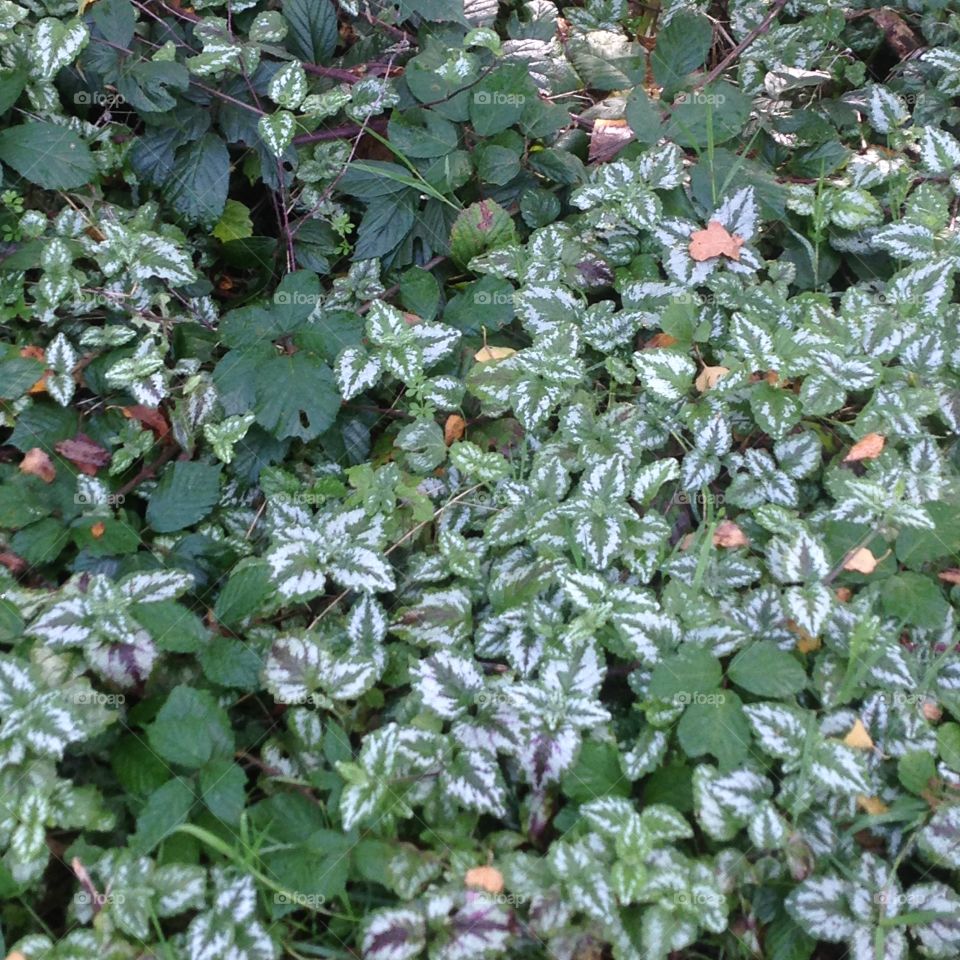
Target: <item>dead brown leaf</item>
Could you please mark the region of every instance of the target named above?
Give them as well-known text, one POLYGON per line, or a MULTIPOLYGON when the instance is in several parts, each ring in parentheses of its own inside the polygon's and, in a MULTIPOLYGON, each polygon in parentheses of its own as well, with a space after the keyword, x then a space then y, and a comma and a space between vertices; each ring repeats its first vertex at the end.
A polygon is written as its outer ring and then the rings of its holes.
POLYGON ((56 470, 50 456, 38 446, 27 451, 19 466, 21 472, 38 477, 46 483, 50 483, 56 478, 56 470))
POLYGON ((590 138, 588 157, 588 162, 606 162, 610 160, 624 147, 635 138, 625 119, 609 119, 597 118, 593 123, 590 138))
POLYGON ((844 458, 843 462, 857 462, 877 458, 885 447, 885 437, 877 433, 869 433, 853 445, 848 453, 844 458))
POLYGON ((713 536, 713 542, 715 546, 727 549, 737 548, 748 545, 748 539, 742 530, 735 522, 728 520, 723 520, 718 524, 713 536))
POLYGON ((944 582, 957 585, 960 584, 960 569, 952 568, 940 572, 937 577, 944 582))
POLYGON ((491 866, 482 866, 469 869, 464 876, 465 885, 475 889, 480 889, 493 894, 500 894, 504 887, 504 879, 500 871, 491 866))
POLYGON ((695 380, 695 385, 698 391, 702 393, 716 386, 717 382, 724 376, 730 372, 729 368, 722 366, 706 366, 706 364, 695 380))
POLYGON ((857 717, 851 729, 843 739, 844 743, 852 748, 859 749, 868 750, 873 748, 874 743, 862 721, 857 717))
POLYGON ((76 465, 82 473, 89 475, 95 475, 98 469, 108 464, 111 458, 110 452, 82 433, 78 433, 74 438, 61 441, 55 445, 56 451, 76 465))
POLYGON ((0 551, 0 564, 9 570, 14 576, 18 576, 26 570, 27 564, 25 560, 14 553, 10 551, 0 551))
POLYGON ((843 564, 843 569, 847 571, 860 573, 867 575, 873 572, 877 568, 878 560, 868 548, 858 548, 847 554, 843 564))
POLYGON ((444 426, 444 443, 449 446, 463 437, 466 429, 466 420, 457 414, 451 414, 447 419, 444 426))
POLYGON ((851 589, 847 587, 838 587, 835 591, 835 595, 840 602, 847 603, 852 597, 853 593, 851 589))
POLYGON ((689 252, 692 259, 696 261, 705 261, 722 255, 738 261, 740 257, 740 249, 744 242, 742 237, 730 234, 722 224, 712 219, 705 230, 695 231, 691 234, 691 241, 689 245, 689 252))

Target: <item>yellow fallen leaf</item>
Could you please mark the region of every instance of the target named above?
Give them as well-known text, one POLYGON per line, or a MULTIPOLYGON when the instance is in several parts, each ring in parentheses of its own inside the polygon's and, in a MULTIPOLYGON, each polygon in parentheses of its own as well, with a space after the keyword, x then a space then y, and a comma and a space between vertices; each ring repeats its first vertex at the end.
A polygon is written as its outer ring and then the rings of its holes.
POLYGON ((691 258, 696 261, 703 261, 723 255, 731 259, 739 261, 740 255, 740 248, 744 242, 743 238, 737 235, 732 235, 719 221, 711 220, 705 230, 695 231, 691 234, 691 241, 688 248, 691 258))
POLYGON ((843 462, 858 462, 864 460, 877 458, 885 447, 885 437, 877 433, 869 433, 853 445, 848 453, 844 458, 843 462))
POLYGON ((722 377, 731 371, 723 366, 705 366, 695 380, 695 385, 698 391, 702 393, 713 388, 722 377))
POLYGON ((847 555, 843 564, 843 569, 847 571, 860 573, 865 575, 873 572, 876 568, 878 561, 869 549, 865 548, 858 548, 847 555))
POLYGON ((852 728, 844 738, 843 742, 849 746, 858 749, 868 750, 873 748, 874 743, 862 721, 858 717, 854 723, 852 728))
POLYGON ((749 543, 748 539, 739 526, 734 522, 730 520, 723 520, 718 525, 713 534, 713 544, 719 547, 729 549, 745 546, 749 543))
POLYGON ((493 894, 500 894, 504 887, 504 879, 502 875, 496 868, 490 866, 474 867, 467 871, 464 877, 465 886, 476 889, 480 889, 493 894))
POLYGON ((503 360, 511 356, 517 352, 515 349, 507 347, 486 345, 475 353, 474 360, 480 363, 503 360))
POLYGON ((876 816, 888 812, 889 808, 883 801, 876 797, 869 797, 862 795, 857 795, 857 803, 866 813, 876 816))

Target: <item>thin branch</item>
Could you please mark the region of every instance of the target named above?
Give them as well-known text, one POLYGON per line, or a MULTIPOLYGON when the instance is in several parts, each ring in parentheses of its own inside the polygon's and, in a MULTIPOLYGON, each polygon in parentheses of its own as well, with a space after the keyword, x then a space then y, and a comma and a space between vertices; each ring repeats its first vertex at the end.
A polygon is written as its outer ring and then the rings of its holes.
POLYGON ((775 0, 764 20, 750 31, 706 76, 704 80, 696 86, 697 90, 703 89, 715 80, 760 36, 768 31, 774 20, 786 4, 787 0, 775 0))

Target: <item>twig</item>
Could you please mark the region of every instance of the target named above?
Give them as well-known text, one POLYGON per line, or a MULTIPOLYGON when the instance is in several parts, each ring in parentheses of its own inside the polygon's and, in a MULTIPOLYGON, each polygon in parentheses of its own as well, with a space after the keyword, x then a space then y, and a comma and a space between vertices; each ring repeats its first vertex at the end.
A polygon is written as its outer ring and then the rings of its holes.
POLYGON ((172 458, 180 448, 176 443, 171 443, 152 463, 146 466, 133 478, 118 489, 114 495, 116 497, 125 496, 138 486, 141 482, 154 476, 158 470, 172 458))
POLYGON ((696 86, 697 90, 703 89, 715 80, 760 36, 768 31, 774 20, 786 4, 787 0, 775 0, 764 20, 750 31, 706 76, 704 80, 696 86))
POLYGON ((297 136, 293 140, 294 145, 302 145, 312 143, 353 137, 367 129, 374 129, 380 132, 386 132, 388 119, 382 116, 371 120, 365 126, 357 124, 348 124, 297 136))

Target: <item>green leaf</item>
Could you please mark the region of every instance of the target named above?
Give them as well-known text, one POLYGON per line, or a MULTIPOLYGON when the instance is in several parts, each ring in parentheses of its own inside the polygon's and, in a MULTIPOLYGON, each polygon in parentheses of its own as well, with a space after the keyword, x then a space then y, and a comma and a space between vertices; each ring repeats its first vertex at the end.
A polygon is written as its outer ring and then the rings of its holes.
POLYGON ((217 759, 212 761, 202 768, 199 780, 200 794, 203 801, 212 814, 224 822, 232 824, 238 823, 244 808, 245 800, 246 775, 239 765, 228 759, 217 759))
POLYGON ((272 591, 269 566, 266 562, 258 558, 249 558, 242 561, 231 570, 229 578, 219 592, 214 608, 214 616, 219 622, 231 627, 239 625, 246 617, 255 612, 272 591))
POLYGON ((937 778, 937 773, 935 759, 927 751, 912 750, 899 758, 897 766, 898 779, 905 789, 918 796, 922 795, 931 790, 932 784, 937 778))
POLYGON ((166 761, 190 768, 198 768, 217 758, 223 759, 233 757, 234 739, 227 715, 209 692, 181 685, 173 689, 154 720, 147 729, 149 744, 166 761))
POLYGON ((29 121, 23 124, 0 131, 0 159, 29 181, 47 189, 59 190, 80 187, 92 181, 96 173, 96 164, 87 144, 69 128, 46 121, 29 121))
POLYGON ((789 696, 803 689, 807 682, 806 673, 799 661, 791 654, 779 649, 773 642, 763 641, 751 645, 738 653, 731 663, 728 672, 730 679, 739 686, 757 695, 780 698, 789 696))
POLYGON ((178 826, 186 821, 194 800, 193 791, 188 783, 179 777, 175 777, 153 792, 137 818, 137 832, 130 838, 130 846, 141 855, 149 853, 178 826))
POLYGON ((289 27, 286 43, 288 50, 300 59, 309 63, 322 64, 327 62, 335 50, 338 40, 338 25, 335 7, 331 0, 285 0, 282 7, 283 16, 289 27))
POLYGON ((207 516, 219 500, 221 466, 185 461, 175 463, 166 469, 151 495, 147 508, 147 520, 156 531, 163 533, 177 531, 193 524, 207 516))
POLYGON ((941 760, 953 771, 960 772, 960 724, 953 722, 942 724, 937 733, 938 750, 941 760))
POLYGON ((223 242, 248 238, 253 235, 253 226, 249 209, 242 203, 231 199, 226 201, 223 213, 220 219, 212 230, 213 235, 223 242))
POLYGON ((677 737, 687 756, 694 757, 709 753, 716 757, 722 770, 731 770, 741 763, 747 754, 750 740, 750 729, 739 697, 731 691, 725 690, 701 696, 687 707, 677 726, 677 737))
POLYGON ((308 442, 326 431, 334 422, 341 403, 331 369, 311 354, 301 351, 293 354, 276 355, 256 365, 254 388, 256 395, 254 410, 259 423, 279 439, 295 437, 308 442))
POLYGON ((172 205, 189 223, 214 224, 223 214, 227 196, 230 164, 228 151, 222 139, 214 134, 208 133, 198 140, 180 149, 178 153, 166 184, 172 205))
POLYGON ((628 124, 639 142, 643 144, 656 144, 663 135, 661 114, 641 86, 637 86, 631 92, 626 102, 625 115, 628 124))
POLYGON ((658 699, 685 704, 692 702, 694 695, 711 691, 719 686, 722 675, 720 663, 714 656, 704 649, 692 647, 666 659, 654 668, 649 688, 650 695, 658 699))
POLYGON ((658 31, 655 48, 650 58, 654 76, 658 84, 663 87, 666 96, 682 84, 688 74, 705 62, 712 42, 713 32, 711 21, 702 14, 681 10, 671 18, 666 27, 658 31))
POLYGON ((919 627, 934 628, 942 626, 951 609, 937 583, 929 578, 913 572, 904 572, 891 577, 885 581, 881 599, 882 607, 887 615, 919 627))
POLYGON ((474 257, 486 251, 507 245, 516 241, 516 231, 512 218, 499 204, 492 200, 486 199, 470 205, 458 215, 451 230, 450 249, 453 260, 460 266, 465 266, 474 257))
POLYGON ((263 666, 263 660, 257 651, 244 642, 223 636, 215 636, 200 652, 198 660, 207 679, 221 686, 253 691, 258 687, 259 679, 263 666))

